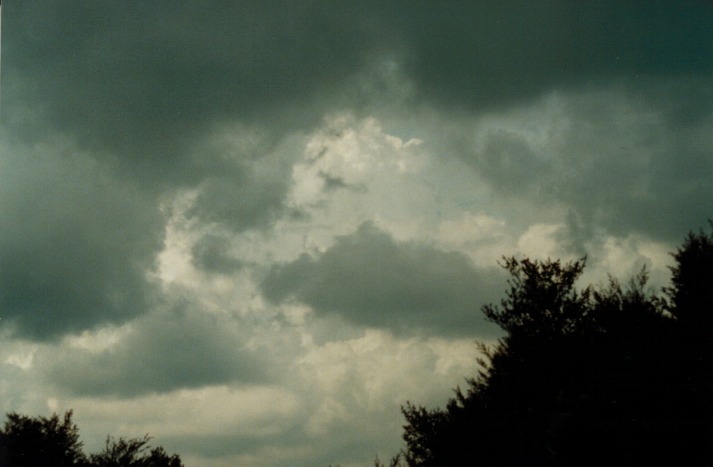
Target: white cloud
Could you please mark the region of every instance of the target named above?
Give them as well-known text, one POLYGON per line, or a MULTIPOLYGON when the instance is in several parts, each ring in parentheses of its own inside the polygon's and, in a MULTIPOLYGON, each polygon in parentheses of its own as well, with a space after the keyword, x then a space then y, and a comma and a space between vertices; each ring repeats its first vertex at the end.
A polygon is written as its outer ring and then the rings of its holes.
POLYGON ((22 345, 16 345, 11 347, 10 352, 3 352, 7 354, 3 360, 3 364, 14 366, 22 370, 29 370, 33 365, 34 357, 38 347, 35 345, 26 346, 22 345))
POLYGON ((493 268, 506 252, 513 250, 514 241, 505 221, 483 213, 475 213, 465 211, 460 218, 445 220, 440 223, 437 232, 437 241, 445 248, 467 253, 476 265, 482 268, 493 268))
POLYGON ((309 137, 306 146, 303 160, 294 165, 292 173, 293 183, 290 195, 290 203, 296 207, 310 207, 326 201, 330 196, 329 190, 344 189, 355 191, 369 191, 374 180, 386 177, 394 181, 400 174, 416 172, 424 163, 416 149, 423 142, 415 138, 405 141, 396 136, 385 133, 376 119, 370 118, 358 120, 347 112, 327 117, 323 126, 309 137))
POLYGON ((649 285, 657 292, 668 283, 670 276, 669 267, 673 265, 673 257, 668 253, 672 250, 667 245, 636 235, 630 235, 625 237, 607 236, 598 241, 591 244, 591 258, 590 265, 583 276, 584 280, 594 282, 604 282, 608 274, 624 282, 639 272, 645 266, 650 275, 649 285))
POLYGON ((158 437, 174 437, 190 435, 197 432, 207 436, 213 436, 231 433, 237 437, 249 435, 260 437, 274 436, 285 429, 286 419, 300 415, 300 402, 293 394, 283 388, 264 386, 237 388, 221 385, 163 393, 136 398, 109 400, 102 398, 77 398, 64 400, 64 404, 75 409, 78 414, 92 414, 89 423, 106 425, 109 429, 117 418, 125 421, 115 426, 114 431, 119 436, 134 436, 138 433, 150 433, 158 437))
POLYGON ((518 238, 517 245, 518 253, 533 259, 537 259, 541 260, 562 258, 563 259, 570 259, 571 254, 563 249, 561 234, 565 227, 563 224, 533 224, 518 238))

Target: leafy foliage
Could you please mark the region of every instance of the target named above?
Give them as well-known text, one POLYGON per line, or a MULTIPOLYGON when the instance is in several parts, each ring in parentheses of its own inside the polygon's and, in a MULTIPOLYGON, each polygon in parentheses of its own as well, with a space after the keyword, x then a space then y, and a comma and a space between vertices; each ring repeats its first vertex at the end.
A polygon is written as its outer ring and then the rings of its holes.
POLYGON ((503 265, 510 273, 509 290, 499 306, 484 306, 485 316, 502 327, 506 334, 493 349, 482 347, 485 356, 479 376, 469 380, 466 392, 458 388, 444 409, 431 410, 408 403, 402 409, 407 423, 404 427, 405 459, 412 466, 484 465, 708 465, 713 462, 713 347, 713 234, 690 234, 681 248, 674 254, 672 285, 664 290, 665 298, 647 291, 647 274, 644 269, 624 286, 612 278, 606 287, 577 289, 576 283, 584 268, 585 260, 564 264, 560 262, 506 259, 503 265))
POLYGON ((668 298, 667 309, 675 319, 677 330, 675 345, 675 353, 678 365, 673 377, 686 382, 686 391, 682 396, 677 429, 689 434, 685 448, 691 453, 701 453, 693 459, 700 465, 713 465, 713 459, 713 395, 713 221, 710 234, 701 231, 697 234, 689 233, 682 246, 673 255, 677 263, 672 269, 671 286, 665 289, 668 298))
POLYGON ((79 440, 79 434, 77 426, 71 421, 72 411, 67 411, 62 419, 55 413, 50 418, 42 417, 33 418, 15 413, 8 414, 7 419, 0 434, 0 464, 11 466, 25 466, 29 467, 50 465, 59 467, 72 466, 86 466, 86 458, 82 450, 82 444, 79 440))
MULTIPOLYGON (((401 454, 398 454, 392 458, 389 462, 388 467, 404 467, 404 464, 402 463, 401 454)), ((374 467, 387 467, 387 464, 384 464, 377 455, 374 461, 374 467)))
POLYGON ((107 437, 105 448, 101 452, 86 456, 82 450, 83 444, 79 439, 79 429, 71 420, 72 410, 65 412, 62 421, 56 413, 49 417, 30 417, 13 413, 8 414, 4 427, 0 432, 0 466, 21 467, 63 467, 67 466, 90 467, 183 467, 179 456, 174 454, 169 456, 162 447, 151 448, 148 444, 151 438, 147 435, 142 438, 118 439, 107 437))
POLYGON ((98 467, 182 467, 180 458, 176 455, 169 456, 162 447, 151 448, 148 444, 151 438, 147 435, 142 438, 132 438, 128 439, 120 438, 118 440, 111 437, 107 437, 104 450, 99 453, 90 455, 91 465, 98 467))
MULTIPOLYGON (((669 301, 667 305, 669 311, 677 320, 685 333, 696 334, 709 332, 713 327, 713 296, 713 240, 713 222, 711 222, 712 231, 709 235, 702 231, 697 234, 689 233, 684 243, 673 255, 676 261, 675 266, 671 268, 672 274, 671 286, 665 289, 669 301)), ((707 341, 708 349, 712 349, 713 342, 707 341)))

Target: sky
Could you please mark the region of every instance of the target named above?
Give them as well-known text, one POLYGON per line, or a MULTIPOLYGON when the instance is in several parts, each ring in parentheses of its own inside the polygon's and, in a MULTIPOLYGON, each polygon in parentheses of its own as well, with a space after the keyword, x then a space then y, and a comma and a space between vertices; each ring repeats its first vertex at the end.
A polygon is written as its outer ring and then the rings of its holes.
POLYGON ((181 455, 187 466, 360 466, 391 457, 402 447, 403 403, 443 406, 455 387, 477 373, 478 342, 496 343, 501 331, 482 317, 481 306, 502 299, 508 278, 499 264, 503 256, 588 261, 581 283, 606 284, 608 274, 624 280, 646 266, 654 293, 667 283, 673 252, 689 230, 705 229, 713 215, 713 3, 706 1, 272 1, 76 1, 7 0, 1 10, 0 106, 0 410, 41 416, 72 409, 87 451, 98 451, 107 436, 153 436, 153 442, 181 455))

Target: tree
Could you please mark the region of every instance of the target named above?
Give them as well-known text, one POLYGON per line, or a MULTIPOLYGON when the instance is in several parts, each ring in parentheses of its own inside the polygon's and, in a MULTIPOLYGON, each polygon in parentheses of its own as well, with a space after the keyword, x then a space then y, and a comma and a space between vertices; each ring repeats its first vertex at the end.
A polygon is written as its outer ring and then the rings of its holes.
POLYGON ((664 290, 668 298, 667 309, 675 320, 675 351, 679 364, 676 378, 684 383, 680 387, 677 427, 682 439, 678 442, 691 456, 691 461, 698 465, 710 465, 713 451, 713 349, 713 222, 711 222, 711 233, 706 233, 701 230, 697 234, 690 232, 681 246, 673 254, 676 264, 671 268, 672 274, 671 285, 664 290))
POLYGON ((656 295, 646 288, 647 274, 644 269, 624 286, 612 278, 607 286, 577 289, 576 285, 586 261, 567 262, 506 258, 503 265, 510 273, 509 289, 499 305, 484 306, 483 313, 506 332, 494 348, 481 347, 486 357, 481 361, 482 371, 469 382, 465 393, 458 388, 444 409, 431 410, 408 403, 401 409, 406 419, 403 436, 406 446, 404 457, 409 465, 710 465, 713 460, 713 370, 711 346, 713 306, 713 234, 691 234, 674 256, 672 286, 663 290, 668 299, 656 295))
POLYGON ((162 447, 151 448, 148 444, 151 438, 147 435, 142 438, 132 438, 128 439, 120 438, 118 440, 111 437, 107 437, 105 447, 101 452, 90 455, 91 466, 102 467, 184 467, 178 455, 169 456, 162 447))
POLYGON ((584 260, 566 264, 551 261, 543 262, 506 258, 503 266, 511 273, 510 288, 499 306, 487 305, 483 310, 487 318, 501 326, 507 333, 494 350, 482 347, 487 358, 481 362, 484 370, 475 378, 468 381, 469 387, 465 395, 459 388, 444 410, 430 410, 408 404, 402 409, 407 421, 404 437, 407 444, 406 459, 410 465, 507 465, 536 462, 547 463, 553 460, 551 432, 548 426, 555 422, 548 415, 561 412, 555 406, 564 404, 568 398, 557 386, 565 387, 563 376, 578 370, 572 358, 563 358, 565 348, 572 352, 587 339, 585 331, 594 329, 589 322, 589 289, 579 292, 573 287, 584 267, 584 260))
POLYGON ((20 467, 73 466, 86 466, 86 460, 79 437, 78 427, 71 421, 72 410, 65 413, 62 419, 55 413, 50 418, 40 417, 34 418, 10 412, 0 434, 0 449, 2 453, 1 464, 20 467))
POLYGON ((83 444, 79 439, 79 429, 71 420, 73 413, 70 409, 62 419, 55 413, 50 418, 41 417, 30 417, 9 412, 4 426, 0 433, 0 466, 19 467, 66 467, 70 466, 89 467, 183 467, 180 457, 176 454, 168 455, 162 446, 152 447, 148 445, 151 438, 146 434, 143 438, 115 439, 107 436, 105 448, 100 452, 87 457, 82 450, 83 444))
MULTIPOLYGON (((389 462, 388 467, 404 467, 404 465, 401 461, 401 454, 396 454, 389 462)), ((387 467, 387 464, 384 464, 381 460, 378 455, 377 455, 374 460, 374 467, 387 467)))
POLYGON ((672 273, 671 286, 664 289, 670 300, 668 309, 677 320, 691 330, 698 329, 710 335, 713 324, 713 293, 713 248, 713 222, 711 222, 712 232, 707 234, 701 230, 698 234, 690 232, 682 245, 673 254, 676 263, 671 269, 672 273))

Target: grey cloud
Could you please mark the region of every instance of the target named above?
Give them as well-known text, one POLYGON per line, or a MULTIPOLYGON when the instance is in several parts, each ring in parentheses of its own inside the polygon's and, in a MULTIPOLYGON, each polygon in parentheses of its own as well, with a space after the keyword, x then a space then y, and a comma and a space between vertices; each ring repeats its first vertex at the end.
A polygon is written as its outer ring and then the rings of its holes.
POLYGON ((187 215, 209 223, 218 223, 236 231, 244 230, 253 227, 266 226, 279 215, 284 207, 283 200, 288 188, 286 183, 281 180, 252 180, 245 177, 236 178, 224 177, 211 177, 202 182, 199 186, 199 195, 187 215))
POLYGON ((182 388, 192 388, 215 384, 238 383, 257 383, 266 379, 258 356, 245 348, 239 335, 233 331, 233 324, 224 317, 208 314, 185 303, 167 312, 158 312, 137 320, 132 332, 112 348, 98 352, 91 352, 80 349, 67 349, 44 363, 48 380, 75 395, 110 395, 126 397, 156 392, 165 392, 182 388))
POLYGON ((350 184, 340 177, 331 175, 320 171, 319 175, 324 181, 324 189, 328 192, 343 189, 350 190, 356 192, 365 192, 366 188, 362 185, 356 185, 350 184))
POLYGON ((364 45, 371 35, 357 32, 363 24, 352 22, 347 4, 337 9, 316 2, 227 2, 189 3, 133 2, 98 5, 93 2, 48 3, 31 1, 7 5, 3 12, 3 84, 11 91, 4 94, 5 122, 14 122, 13 109, 37 107, 44 117, 37 128, 27 121, 17 122, 17 130, 31 137, 46 126, 70 134, 89 148, 107 149, 120 154, 126 170, 138 176, 147 176, 151 181, 195 179, 188 142, 222 120, 257 120, 277 127, 284 120, 299 126, 322 117, 310 110, 319 97, 358 68, 364 45))
POLYGON ((592 238, 592 231, 588 230, 577 214, 573 211, 569 211, 566 217, 565 228, 558 232, 556 237, 558 242, 564 250, 580 258, 587 256, 586 242, 592 238))
POLYGON ((710 77, 713 65, 709 57, 713 40, 713 10, 702 2, 573 2, 551 1, 536 3, 521 1, 499 2, 454 2, 409 2, 403 11, 396 21, 409 51, 409 70, 423 92, 435 102, 479 111, 483 108, 506 105, 543 94, 555 88, 568 88, 624 81, 640 83, 643 77, 656 79, 686 76, 710 77))
MULTIPOLYGON (((713 41, 713 10, 701 2, 595 2, 591 3, 541 2, 534 6, 529 2, 258 2, 158 3, 130 2, 100 6, 93 2, 10 2, 3 11, 3 126, 32 142, 50 131, 63 132, 118 166, 116 173, 141 182, 152 189, 167 189, 177 184, 201 187, 195 211, 205 221, 223 223, 237 230, 267 224, 282 212, 289 171, 255 183, 249 165, 227 176, 219 155, 194 144, 225 120, 272 128, 276 140, 289 131, 311 127, 328 111, 347 106, 368 111, 381 107, 388 115, 407 114, 419 105, 477 113, 524 104, 559 88, 571 93, 615 86, 626 96, 653 104, 674 128, 708 121, 711 110, 710 80, 713 69, 710 52, 713 41), (412 88, 412 101, 387 98, 400 87, 412 88), (398 77, 399 87, 388 80, 398 77), (385 101, 394 107, 384 110, 385 101)), ((515 138, 495 138, 490 157, 503 159, 492 166, 491 178, 518 191, 520 182, 555 192, 555 187, 520 175, 547 171, 547 165, 524 155, 515 138)), ((708 195, 682 178, 676 192, 689 185, 687 197, 708 195)), ((680 210, 677 197, 663 201, 665 211, 680 210)), ((705 149, 695 156, 706 172, 705 149)), ((607 211, 591 208, 599 216, 616 218, 607 211)), ((650 206, 631 208, 635 212, 649 212, 650 206)), ((699 223, 697 215, 680 221, 699 223)), ((341 186, 336 178, 328 186, 341 186)), ((237 156, 249 161, 249 153, 237 156)))
MULTIPOLYGON (((314 435, 306 434, 296 421, 288 420, 280 437, 265 438, 258 435, 207 435, 199 434, 189 437, 163 437, 167 445, 172 444, 183 446, 182 454, 189 453, 200 455, 209 460, 218 463, 221 456, 232 456, 239 455, 252 460, 245 463, 249 465, 275 455, 274 451, 290 453, 287 460, 284 455, 277 465, 288 465, 292 467, 307 467, 351 464, 360 465, 372 461, 363 452, 372 452, 375 448, 373 440, 367 440, 353 436, 344 436, 344 433, 331 433, 328 442, 323 436, 320 440, 320 444, 324 444, 324 448, 317 451, 306 452, 304 447, 315 443, 314 435), (337 460, 344 464, 337 464, 337 460)), ((344 427, 344 430, 353 430, 355 427, 344 427)))
POLYGON ((94 161, 59 144, 60 148, 42 147, 34 151, 22 151, 6 146, 1 163, 0 208, 0 306, 3 327, 11 326, 18 335, 34 339, 48 339, 108 322, 121 323, 142 313, 150 306, 153 290, 145 275, 154 267, 154 255, 162 248, 163 220, 152 198, 132 184, 116 180, 94 161))
POLYGON ((277 302, 295 300, 308 304, 319 314, 336 313, 353 322, 367 326, 384 327, 400 332, 419 330, 449 334, 492 334, 495 327, 485 322, 480 312, 480 306, 498 297, 504 285, 504 276, 493 272, 475 270, 463 255, 416 244, 394 242, 389 236, 369 223, 364 223, 353 235, 340 237, 334 246, 315 258, 305 255, 292 262, 274 267, 261 284, 267 298, 277 302))
POLYGON ((531 211, 539 216, 544 206, 560 205, 572 213, 589 232, 592 226, 600 226, 615 234, 635 231, 676 243, 688 229, 704 224, 711 215, 709 199, 713 199, 713 188, 709 182, 713 176, 713 107, 704 119, 701 115, 695 120, 672 122, 667 110, 654 102, 637 100, 621 90, 610 92, 599 92, 558 94, 555 105, 545 99, 527 109, 534 123, 541 114, 550 115, 553 107, 560 112, 549 127, 547 115, 539 122, 548 133, 547 138, 534 140, 526 138, 527 129, 519 128, 523 117, 503 118, 515 129, 505 130, 491 130, 482 136, 482 145, 462 143, 457 152, 503 197, 511 199, 513 203, 532 205, 531 211))
MULTIPOLYGON (((433 168, 434 186, 418 185, 433 195, 420 213, 411 204, 398 220, 409 221, 412 214, 455 220, 462 212, 484 213, 502 222, 505 238, 536 223, 567 222, 556 234, 564 249, 580 255, 593 235, 641 233, 676 244, 685 230, 705 224, 713 197, 713 60, 713 7, 701 1, 459 1, 290 1, 118 2, 21 0, 3 6, 0 186, 0 324, 4 337, 57 342, 38 351, 24 383, 12 367, 4 373, 21 389, 5 390, 8 411, 25 403, 24 387, 42 408, 52 391, 92 396, 123 397, 214 384, 238 385, 280 379, 274 375, 294 364, 295 352, 274 351, 269 360, 246 347, 240 319, 209 315, 192 305, 162 311, 159 290, 146 278, 163 246, 166 218, 158 203, 184 193, 197 195, 184 227, 207 233, 192 249, 194 266, 210 273, 229 274, 244 266, 225 247, 235 233, 272 227, 275 220, 301 216, 300 229, 310 229, 308 214, 286 210, 293 165, 303 154, 305 139, 330 112, 348 111, 359 117, 376 117, 389 135, 424 140, 424 181, 433 168), (110 350, 93 352, 67 347, 61 336, 129 321, 132 330, 110 350), (532 143, 525 127, 549 117, 537 113, 541 98, 561 96, 564 126, 532 143), (526 124, 495 131, 474 143, 472 122, 529 108, 526 124), (457 184, 437 174, 458 172, 464 160, 481 178, 465 172, 457 184)), ((274 266, 261 281, 263 295, 274 303, 300 302, 314 309, 305 322, 279 321, 279 314, 251 311, 253 343, 289 335, 298 350, 304 332, 319 345, 356 336, 370 326, 405 334, 497 336, 497 329, 482 319, 480 305, 501 299, 505 284, 504 271, 476 268, 463 256, 418 243, 398 242, 368 223, 321 254, 274 266)), ((181 443, 205 454, 235 453, 236 446, 259 455, 274 450, 304 452, 304 465, 363 461, 369 434, 347 414, 355 439, 332 439, 318 450, 304 450, 315 438, 300 431, 302 413, 285 422, 284 444, 220 434, 186 434, 181 443)), ((325 196, 367 189, 324 173, 325 196)), ((329 394, 348 408, 351 399, 329 394)), ((269 239, 282 242, 283 229, 269 239)))
POLYGON ((342 315, 335 313, 320 313, 318 317, 313 317, 313 319, 308 319, 306 323, 308 331, 313 341, 316 345, 321 346, 327 343, 342 341, 359 338, 363 336, 365 331, 361 324, 342 315))
POLYGON ((226 123, 194 144, 195 151, 202 156, 195 169, 203 174, 201 179, 195 186, 197 196, 185 214, 190 218, 218 226, 222 229, 234 232, 267 227, 287 209, 284 202, 291 180, 292 164, 301 154, 305 142, 300 134, 274 135, 256 128, 226 123))
MULTIPOLYGON (((43 336, 140 313, 149 288, 141 276, 158 249, 162 219, 154 199, 133 190, 171 191, 176 185, 198 187, 199 195, 190 216, 237 231, 266 226, 283 213, 289 181, 289 163, 265 177, 254 169, 255 156, 271 152, 271 147, 252 147, 234 156, 244 164, 223 161, 221 151, 208 150, 200 144, 218 123, 251 121, 274 129, 277 141, 286 129, 310 127, 329 109, 383 98, 373 86, 356 92, 355 77, 374 78, 368 71, 394 66, 428 104, 481 112, 496 107, 511 107, 562 86, 572 95, 615 85, 624 99, 639 100, 661 117, 661 125, 628 124, 609 117, 606 105, 577 100, 568 112, 579 126, 553 154, 540 154, 515 134, 492 135, 484 153, 463 152, 495 188, 546 203, 563 202, 587 223, 598 223, 620 232, 630 228, 658 231, 669 238, 709 217, 704 200, 711 199, 711 91, 713 10, 701 2, 652 2, 540 3, 534 7, 528 2, 301 2, 119 3, 22 1, 8 3, 3 10, 3 128, 23 142, 47 141, 54 130, 92 150, 92 157, 110 166, 119 192, 108 186, 94 189, 83 181, 54 198, 4 196, 3 243, 3 310, 24 332, 43 336), (49 228, 39 221, 39 209, 47 209, 69 220, 61 230, 57 219, 49 228), (89 189, 87 199, 55 205, 62 196, 75 197, 89 189), (26 230, 16 225, 25 208, 31 213, 26 230), (69 269, 62 251, 69 253, 78 264, 69 269), (72 210, 69 205, 83 206, 91 198, 94 206, 72 210), (86 292, 66 285, 87 284, 86 292)), ((30 177, 14 192, 26 193, 38 185, 30 177)), ((48 175, 47 186, 61 186, 58 178, 48 175)), ((326 179, 328 187, 341 187, 340 179, 326 179)), ((396 109, 407 114, 416 100, 396 109)), ((54 170, 37 166, 38 174, 54 170)))
POLYGON ((229 239, 218 235, 209 234, 200 238, 194 245, 191 251, 193 264, 204 271, 217 273, 228 274, 242 268, 243 264, 240 260, 234 257, 229 255, 229 239))
POLYGON ((257 121, 274 126, 302 127, 318 121, 327 106, 357 105, 385 97, 371 86, 355 92, 355 76, 370 78, 374 63, 386 60, 402 67, 420 95, 435 103, 479 111, 540 95, 556 87, 587 86, 595 83, 688 76, 710 77, 713 11, 702 2, 540 2, 534 6, 529 2, 274 2, 130 2, 118 3, 11 1, 4 10, 3 73, 5 122, 12 122, 20 109, 37 107, 44 116, 37 126, 27 121, 16 122, 15 129, 31 137, 46 126, 74 135, 90 147, 109 148, 121 152, 131 173, 170 180, 195 177, 185 143, 217 121, 228 119, 257 121))
POLYGON ((487 178, 495 181, 494 186, 499 190, 512 194, 533 191, 544 191, 551 190, 553 181, 549 183, 543 183, 545 177, 552 172, 552 167, 545 158, 530 146, 524 138, 516 133, 502 130, 487 135, 483 150, 478 154, 479 158, 477 165, 478 171, 487 178))
POLYGON ((205 178, 197 185, 197 196, 186 215, 205 223, 215 224, 228 231, 238 232, 254 228, 264 228, 270 226, 273 221, 283 215, 287 209, 285 200, 289 187, 292 160, 302 147, 298 145, 289 151, 273 148, 273 152, 266 154, 250 155, 253 160, 239 159, 235 165, 205 178))

